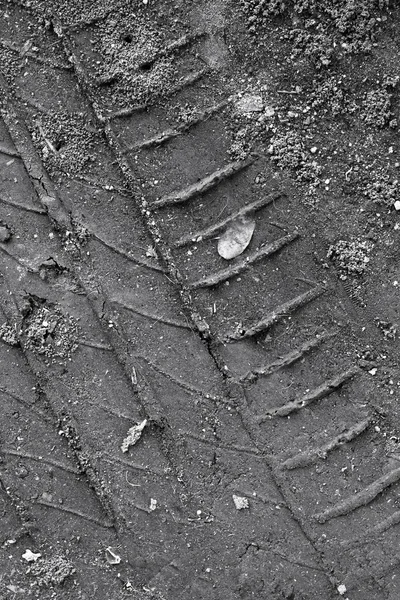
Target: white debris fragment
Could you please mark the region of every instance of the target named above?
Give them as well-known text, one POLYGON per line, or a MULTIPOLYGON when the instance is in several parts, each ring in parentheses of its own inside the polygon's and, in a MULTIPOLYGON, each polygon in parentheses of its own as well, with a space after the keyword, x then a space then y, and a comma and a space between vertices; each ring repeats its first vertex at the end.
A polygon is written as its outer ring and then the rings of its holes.
POLYGON ((254 112, 261 112, 263 109, 263 102, 262 97, 258 95, 246 94, 237 101, 236 106, 237 111, 243 114, 246 114, 254 112))
POLYGON ((149 510, 152 511, 156 510, 157 506, 157 500, 152 498, 150 500, 150 505, 149 510))
POLYGON ((110 547, 107 547, 105 551, 106 553, 106 558, 107 562, 111 565, 116 565, 120 564, 121 560, 121 557, 115 553, 113 551, 110 547))
POLYGON ((399 211, 400 209, 400 200, 398 200, 394 202, 394 207, 396 211, 399 211))
POLYGON ((41 554, 32 552, 30 549, 27 549, 23 555, 22 553, 22 558, 23 558, 28 562, 36 562, 41 556, 41 554))
POLYGON ((255 220, 251 218, 247 218, 241 217, 231 222, 230 226, 226 230, 221 236, 218 242, 218 254, 226 260, 230 260, 241 254, 248 246, 252 238, 255 227, 255 220))
POLYGON ((122 452, 126 453, 128 451, 129 447, 135 445, 141 437, 142 432, 144 428, 147 424, 147 420, 146 419, 141 422, 135 425, 129 429, 127 435, 123 441, 121 447, 122 452))
POLYGON ((347 589, 345 585, 344 584, 340 584, 342 585, 339 585, 337 589, 340 595, 344 595, 346 593, 347 589))
POLYGON ((369 374, 373 376, 376 375, 377 371, 377 368, 371 368, 373 369, 369 370, 369 374))
POLYGON ((248 509, 249 507, 249 503, 248 498, 235 495, 232 496, 234 504, 237 510, 248 509))

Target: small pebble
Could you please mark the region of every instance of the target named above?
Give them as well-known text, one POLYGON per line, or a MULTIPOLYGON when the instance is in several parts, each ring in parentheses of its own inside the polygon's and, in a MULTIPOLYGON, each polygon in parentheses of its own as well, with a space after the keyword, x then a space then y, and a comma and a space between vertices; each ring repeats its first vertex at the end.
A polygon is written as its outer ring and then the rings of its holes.
POLYGON ((239 510, 248 509, 249 507, 249 503, 248 498, 235 495, 232 496, 236 509, 239 510))

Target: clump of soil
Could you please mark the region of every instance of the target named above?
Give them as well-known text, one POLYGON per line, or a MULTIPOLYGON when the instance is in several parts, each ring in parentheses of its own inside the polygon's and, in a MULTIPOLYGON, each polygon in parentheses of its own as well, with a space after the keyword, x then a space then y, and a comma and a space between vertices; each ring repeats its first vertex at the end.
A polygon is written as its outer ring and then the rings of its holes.
POLYGON ((229 152, 230 157, 234 160, 242 161, 246 159, 250 152, 251 148, 249 141, 249 132, 247 127, 238 130, 235 134, 230 147, 229 152))
POLYGON ((244 12, 249 32, 259 37, 260 33, 267 31, 268 27, 272 23, 276 26, 285 18, 290 25, 281 34, 293 43, 292 58, 307 56, 319 67, 327 66, 335 59, 350 53, 370 50, 380 24, 386 20, 385 10, 389 7, 389 0, 360 0, 356 2, 347 0, 294 0, 294 2, 287 2, 280 0, 241 0, 241 5, 244 12))
POLYGON ((7 225, 4 221, 0 220, 0 243, 6 243, 10 241, 12 237, 13 233, 12 229, 7 225))
POLYGON ((23 331, 26 347, 36 353, 51 358, 69 358, 78 347, 77 340, 78 340, 79 328, 76 319, 69 315, 64 314, 58 306, 52 305, 44 305, 34 307, 25 319, 23 331))
POLYGON ((3 46, 0 49, 1 64, 2 68, 2 73, 6 79, 8 83, 12 83, 14 79, 18 77, 22 70, 23 64, 21 58, 18 53, 9 48, 3 46))
POLYGON ((391 95, 387 89, 375 89, 366 92, 361 108, 361 117, 365 122, 368 125, 378 128, 382 128, 388 125, 394 129, 397 125, 397 120, 393 118, 393 114, 391 108, 391 95))
POLYGON ((15 326, 13 327, 7 324, 8 323, 3 323, 0 327, 0 339, 6 343, 12 346, 17 346, 19 343, 17 330, 15 326))
POLYGON ((355 240, 351 241, 345 240, 340 240, 329 247, 327 257, 331 259, 335 263, 339 270, 341 279, 347 279, 348 276, 359 276, 364 273, 370 260, 370 254, 373 247, 373 243, 367 240, 363 241, 355 240))
POLYGON ((393 178, 387 170, 382 170, 382 171, 374 173, 372 180, 365 184, 363 191, 365 196, 374 203, 381 204, 387 206, 392 207, 396 201, 400 199, 400 190, 399 181, 393 178))
POLYGON ((302 138, 295 130, 287 130, 289 131, 275 133, 271 139, 271 144, 269 148, 269 152, 273 161, 282 169, 288 168, 294 171, 296 178, 300 181, 310 182, 318 186, 320 182, 319 177, 322 169, 314 159, 305 146, 302 138))
POLYGON ((92 160, 93 150, 98 134, 96 130, 88 121, 87 116, 80 113, 71 113, 63 112, 57 113, 52 112, 36 116, 32 137, 41 154, 45 166, 50 175, 54 176, 62 172, 67 174, 76 173, 84 173, 87 169, 88 164, 92 160))
POLYGON ((311 107, 318 109, 323 113, 335 116, 345 113, 350 113, 355 111, 356 107, 355 103, 350 101, 348 94, 344 88, 341 78, 331 76, 320 81, 315 80, 313 81, 312 90, 309 96, 311 107))
POLYGON ((27 572, 36 578, 37 585, 42 586, 49 586, 60 585, 64 582, 66 578, 74 574, 76 570, 71 562, 62 556, 56 556, 48 559, 41 559, 30 567, 27 572))
POLYGON ((140 589, 134 588, 130 588, 130 593, 129 598, 132 598, 132 600, 165 600, 164 596, 159 592, 146 588, 140 589))
POLYGON ((385 339, 388 340, 392 340, 396 339, 397 331, 397 325, 390 322, 381 320, 379 319, 375 319, 376 324, 383 334, 385 339))
POLYGON ((117 104, 119 108, 150 102, 164 93, 168 93, 168 86, 180 77, 174 66, 172 56, 165 55, 154 62, 154 59, 165 45, 165 40, 159 29, 138 13, 133 18, 128 12, 128 16, 119 13, 117 18, 113 18, 104 23, 100 23, 94 37, 94 47, 101 55, 102 59, 99 71, 99 77, 103 85, 99 90, 100 94, 111 95, 113 103, 117 104))

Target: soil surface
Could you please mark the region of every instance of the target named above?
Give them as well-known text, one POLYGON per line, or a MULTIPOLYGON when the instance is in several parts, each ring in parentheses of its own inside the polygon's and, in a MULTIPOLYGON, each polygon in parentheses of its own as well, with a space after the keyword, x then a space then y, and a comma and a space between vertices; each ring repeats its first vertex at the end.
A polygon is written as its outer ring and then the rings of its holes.
POLYGON ((400 7, 391 0, 188 0, 4 0, 0 5, 0 390, 0 599, 41 598, 116 600, 253 600, 397 600, 400 596, 400 443, 399 288, 400 197, 399 96, 400 7))

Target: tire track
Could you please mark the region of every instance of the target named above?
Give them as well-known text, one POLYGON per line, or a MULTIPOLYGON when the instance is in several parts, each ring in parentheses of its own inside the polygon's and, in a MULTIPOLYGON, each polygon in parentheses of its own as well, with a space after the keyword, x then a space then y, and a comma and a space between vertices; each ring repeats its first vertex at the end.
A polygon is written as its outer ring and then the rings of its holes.
MULTIPOLYGON (((308 300, 310 293, 304 292, 291 301, 284 303, 277 309, 272 312, 270 316, 265 317, 247 329, 240 328, 239 332, 228 336, 229 341, 235 342, 240 341, 242 337, 252 337, 260 334, 267 330, 277 326, 280 321, 286 321, 288 314, 291 310, 295 311, 304 304, 303 300, 308 300), (244 333, 249 333, 245 336, 244 333)), ((177 191, 162 197, 155 201, 149 203, 150 207, 161 208, 170 207, 177 203, 184 203, 198 195, 206 194, 219 184, 219 175, 222 180, 225 173, 224 166, 212 174, 200 180, 200 183, 192 184, 181 188, 177 191)), ((147 214, 149 227, 153 234, 154 238, 158 245, 161 254, 166 262, 169 266, 171 274, 179 285, 184 279, 176 265, 173 255, 160 234, 156 216, 152 214, 143 195, 143 190, 137 193, 142 194, 143 202, 143 212, 147 214)), ((112 130, 112 125, 108 124, 107 131, 109 135, 110 144, 118 149, 120 153, 120 164, 132 186, 132 189, 135 189, 132 167, 125 159, 123 148, 123 139, 121 142, 112 130)), ((304 530, 308 532, 309 537, 318 545, 319 535, 315 527, 309 519, 301 516, 299 519, 304 530)), ((181 286, 182 294, 185 301, 198 323, 197 311, 201 312, 202 303, 197 307, 193 303, 191 297, 188 295, 183 286, 181 286)), ((78 73, 82 78, 83 84, 89 94, 91 93, 90 86, 88 86, 86 76, 82 69, 77 63, 77 54, 71 45, 69 50, 74 58, 78 73)), ((316 388, 314 395, 311 391, 310 399, 320 400, 320 392, 324 397, 330 387, 329 382, 337 380, 333 378, 322 384, 321 388, 316 388)), ((374 592, 368 588, 369 581, 363 590, 352 590, 353 594, 362 594, 358 597, 375 597, 374 592)), ((289 496, 288 491, 291 484, 282 479, 280 474, 276 473, 277 480, 282 483, 283 488, 289 496)), ((363 505, 352 500, 353 496, 350 495, 349 505, 353 510, 363 505)), ((296 515, 297 508, 296 507, 299 503, 299 497, 290 503, 293 507, 293 514, 296 515)), ((255 431, 254 432, 255 437, 259 439, 261 444, 263 445, 264 436, 255 431)), ((291 407, 295 405, 298 408, 302 408, 301 403, 294 401, 294 404, 290 403, 286 405, 291 407)), ((314 289, 319 291, 316 297, 321 295, 321 290, 325 289, 325 286, 318 286, 314 289)), ((283 410, 282 416, 288 416, 285 411, 285 404, 282 408, 275 409, 279 411, 283 410)), ((201 334, 208 330, 200 325, 199 329, 201 334)), ((354 374, 357 367, 353 366, 348 372, 354 374)), ((390 486, 397 480, 389 476, 390 486)), ((360 440, 356 435, 345 442, 350 442, 354 439, 360 440)), ((140 165, 136 162, 135 170, 140 172, 140 165)), ((374 468, 377 472, 382 466, 382 462, 381 465, 375 465, 374 468)), ((245 418, 247 410, 243 409, 242 417, 245 418)), ((365 468, 362 477, 368 478, 365 468)), ((382 509, 382 505, 378 506, 373 510, 378 510, 382 509)), ((369 489, 367 485, 365 493, 369 498, 368 491, 369 489)), ((360 563, 366 560, 363 557, 359 557, 360 563)), ((337 397, 335 394, 335 406, 338 402, 337 397)), ((368 518, 372 519, 374 518, 371 513, 368 518)), ((254 417, 249 415, 250 422, 254 417)), ((320 410, 319 402, 316 410, 320 410)), ((347 506, 345 499, 342 504, 347 506)), ((365 447, 364 440, 361 448, 365 447)), ((184 240, 188 242, 188 235, 184 240)), ((384 465, 386 460, 382 456, 384 465)), ((147 163, 143 164, 147 169, 147 163)), ((218 362, 217 354, 214 354, 218 362)), ((303 417, 299 417, 303 420, 300 422, 304 422, 303 417)), ((299 430, 299 423, 297 423, 297 427, 299 430)), ((165 220, 165 216, 160 220, 165 220)), ((307 406, 307 401, 303 406, 307 406)), ((302 510, 300 501, 300 511, 302 510)), ((337 506, 342 506, 341 502, 337 506)), ((367 563, 364 562, 364 568, 367 563)), ((349 568, 348 564, 345 568, 349 568)), ((309 298, 313 300, 316 298, 309 298)))
MULTIPOLYGON (((119 348, 124 347, 125 352, 124 330, 113 326, 111 329, 112 338, 115 345, 116 343, 115 339, 121 340, 117 346, 117 352, 120 352, 119 348)), ((225 526, 230 523, 229 528, 237 527, 236 520, 235 516, 232 522, 232 518, 231 509, 228 514, 224 514, 225 522, 225 526)), ((147 407, 152 405, 154 405, 154 399, 150 398, 143 399, 143 394, 147 392, 147 390, 143 390, 143 387, 140 388, 142 399, 146 406, 146 410, 148 413, 147 407)), ((325 589, 325 579, 322 577, 321 579, 317 578, 312 580, 315 582, 316 589, 325 589)), ((238 419, 233 416, 229 415, 229 431, 232 426, 235 431, 237 430, 238 419), (237 425, 233 425, 234 422, 237 425)), ((197 466, 198 462, 194 462, 193 468, 185 464, 184 469, 187 473, 196 472, 198 475, 199 471, 197 466)), ((97 296, 95 300, 96 307, 102 304, 101 295, 97 292, 97 296)), ((290 516, 288 520, 285 516, 285 521, 287 530, 291 531, 292 527, 290 524, 290 516)), ((222 410, 218 410, 218 414, 221 419, 223 418, 226 422, 227 417, 222 410)), ((232 548, 233 555, 232 559, 235 566, 237 564, 236 551, 235 553, 232 548)), ((295 542, 296 544, 300 544, 300 548, 304 545, 304 541, 301 537, 300 540, 295 542)), ((309 552, 311 557, 313 555, 312 551, 306 547, 307 548, 301 552, 309 552)), ((169 441, 168 436, 165 436, 164 439, 168 445, 169 441)), ((55 394, 56 390, 52 390, 52 397, 55 398, 55 394)), ((208 373, 210 370, 210 364, 208 361, 207 365, 208 373)), ((157 406, 157 402, 155 402, 155 410, 162 413, 162 411, 158 411, 157 406)), ((246 438, 246 437, 242 431, 239 436, 246 438)), ((169 582, 164 581, 163 585, 169 586, 169 582)), ((210 413, 210 410, 204 410, 206 415, 210 413)), ((176 449, 173 448, 173 455, 176 456, 176 449)), ((90 250, 91 254, 93 251, 93 245, 91 245, 90 250)), ((195 453, 189 455, 193 457, 192 461, 196 455, 195 453)), ((230 469, 234 469, 234 464, 228 468, 230 469)), ((298 533, 295 534, 295 540, 298 537, 298 533)), ((228 423, 226 423, 227 427, 225 428, 228 432, 228 423)), ((186 593, 191 592, 189 587, 186 593)), ((216 407, 210 407, 214 411, 216 407)), ((265 472, 265 464, 262 468, 265 472)), ((160 581, 160 577, 158 577, 156 581, 160 581)), ((228 585, 233 585, 230 581, 228 585)), ((238 437, 238 431, 235 436, 238 437)), ((203 485, 202 487, 203 491, 205 489, 203 485)), ((178 582, 178 585, 181 586, 181 583, 178 582)), ((132 373, 129 369, 127 372, 132 373)), ((182 587, 178 587, 178 589, 182 589, 182 587)), ((155 420, 156 425, 158 420, 155 420)), ((249 474, 249 481, 251 478, 249 474)), ((294 563, 293 564, 293 568, 295 568, 294 563)), ((288 575, 284 576, 288 578, 288 575)), ((204 585, 199 583, 198 585, 204 585)), ((74 374, 76 377, 76 372, 74 374)), ((261 468, 260 466, 257 470, 261 468)), ((126 360, 126 357, 123 358, 126 360)), ((176 392, 173 393, 176 395, 176 392)), ((207 544, 204 546, 207 547, 207 544)), ((199 557, 196 558, 199 560, 199 557)), ((315 570, 318 572, 318 569, 315 570)), ((104 323, 104 317, 103 320, 104 323)))

